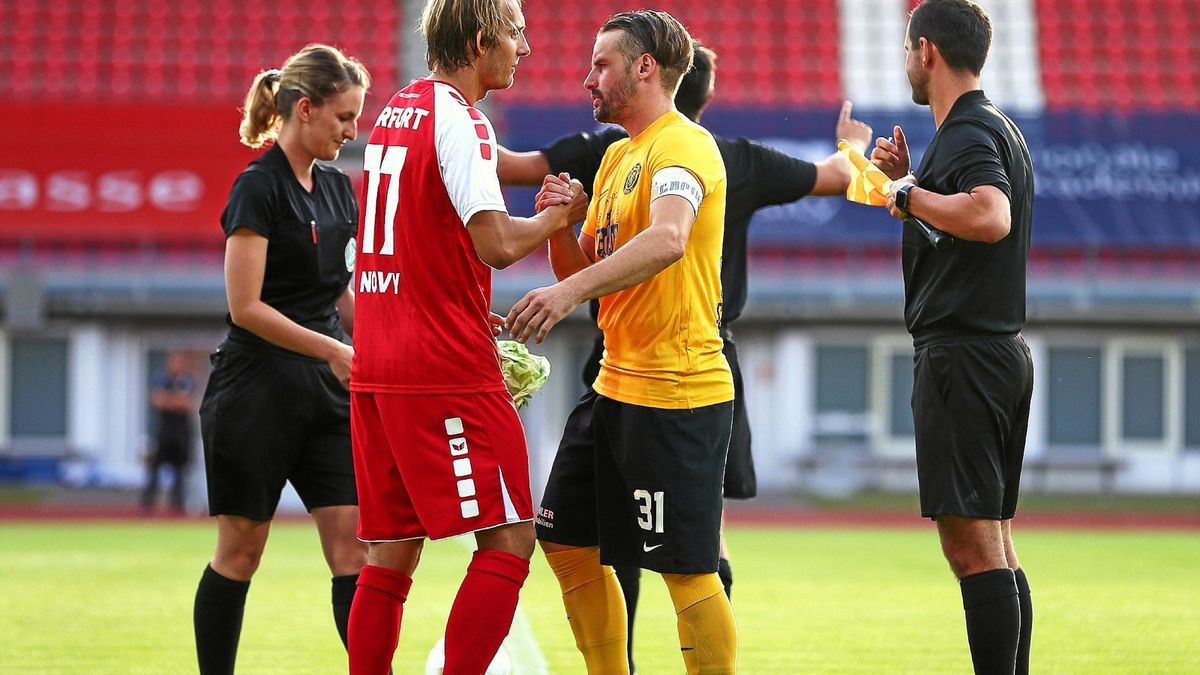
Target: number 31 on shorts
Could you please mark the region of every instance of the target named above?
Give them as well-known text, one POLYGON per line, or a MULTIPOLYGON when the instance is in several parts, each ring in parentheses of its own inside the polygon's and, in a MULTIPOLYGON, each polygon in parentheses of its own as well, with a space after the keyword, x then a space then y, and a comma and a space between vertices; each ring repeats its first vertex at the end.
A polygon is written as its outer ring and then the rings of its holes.
POLYGON ((639 526, 644 530, 660 533, 664 533, 664 491, 658 491, 651 493, 646 490, 635 490, 632 495, 637 502, 640 513, 638 520, 639 526))

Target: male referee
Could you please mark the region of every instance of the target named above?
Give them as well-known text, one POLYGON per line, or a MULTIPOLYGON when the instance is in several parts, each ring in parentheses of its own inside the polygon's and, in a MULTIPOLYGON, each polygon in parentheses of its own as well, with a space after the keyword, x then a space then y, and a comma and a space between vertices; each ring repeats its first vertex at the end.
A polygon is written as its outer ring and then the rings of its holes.
POLYGON ((935 249, 916 227, 906 226, 902 237, 906 325, 915 342, 913 403, 921 514, 936 521, 943 552, 960 583, 970 649, 975 673, 1028 673, 1032 617, 1030 590, 1011 541, 1011 521, 1016 509, 1032 389, 1033 367, 1029 349, 1020 333, 1025 319, 1025 286, 1032 217, 1033 174, 1029 152, 1019 128, 984 95, 979 81, 992 36, 991 21, 983 9, 970 0, 927 0, 912 12, 906 36, 906 69, 915 103, 930 106, 937 129, 916 175, 909 174, 909 153, 902 129, 896 126, 893 140, 877 139, 872 161, 894 180, 887 206, 895 218, 917 217, 954 238, 935 249))

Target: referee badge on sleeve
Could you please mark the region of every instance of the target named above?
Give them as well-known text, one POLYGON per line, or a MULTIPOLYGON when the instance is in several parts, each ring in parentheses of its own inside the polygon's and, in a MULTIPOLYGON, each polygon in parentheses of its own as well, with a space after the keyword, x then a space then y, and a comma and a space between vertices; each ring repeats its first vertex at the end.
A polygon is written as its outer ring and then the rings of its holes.
POLYGON ((356 256, 356 239, 352 238, 347 242, 344 252, 344 258, 347 271, 353 273, 355 268, 356 256))

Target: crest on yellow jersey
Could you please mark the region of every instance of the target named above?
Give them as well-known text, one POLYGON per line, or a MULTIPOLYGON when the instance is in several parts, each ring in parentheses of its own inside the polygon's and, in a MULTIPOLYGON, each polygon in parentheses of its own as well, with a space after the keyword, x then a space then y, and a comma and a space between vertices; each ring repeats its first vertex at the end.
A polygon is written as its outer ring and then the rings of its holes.
POLYGON ((623 188, 623 194, 630 194, 637 184, 642 168, 641 162, 634 165, 626 177, 623 188))

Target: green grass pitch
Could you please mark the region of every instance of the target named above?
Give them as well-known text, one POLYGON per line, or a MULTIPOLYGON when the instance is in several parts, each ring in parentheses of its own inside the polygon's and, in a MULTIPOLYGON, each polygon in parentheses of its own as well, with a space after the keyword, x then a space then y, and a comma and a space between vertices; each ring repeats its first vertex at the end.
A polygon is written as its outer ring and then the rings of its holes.
MULTIPOLYGON (((933 529, 803 529, 734 527, 729 534, 735 569, 734 606, 740 633, 739 671, 746 673, 964 673, 970 670, 957 587, 940 556, 933 529)), ((0 522, 0 673, 194 673, 191 608, 195 586, 215 540, 215 527, 202 520, 105 523, 0 522)), ((1030 578, 1035 601, 1034 671, 1060 673, 1192 673, 1200 671, 1200 543, 1195 532, 1035 530, 1017 534, 1017 545, 1030 578)), ((284 521, 275 524, 263 563, 249 593, 239 658, 239 673, 344 673, 345 659, 330 617, 328 573, 323 564, 314 528, 308 522, 284 521)), ((429 544, 407 605, 395 672, 399 675, 421 674, 426 653, 442 631, 449 606, 470 554, 462 541, 429 544)), ((523 593, 519 628, 534 639, 550 673, 583 672, 561 605, 556 582, 538 553, 523 593)), ((642 675, 682 672, 669 599, 658 576, 645 572, 635 647, 642 675)))

